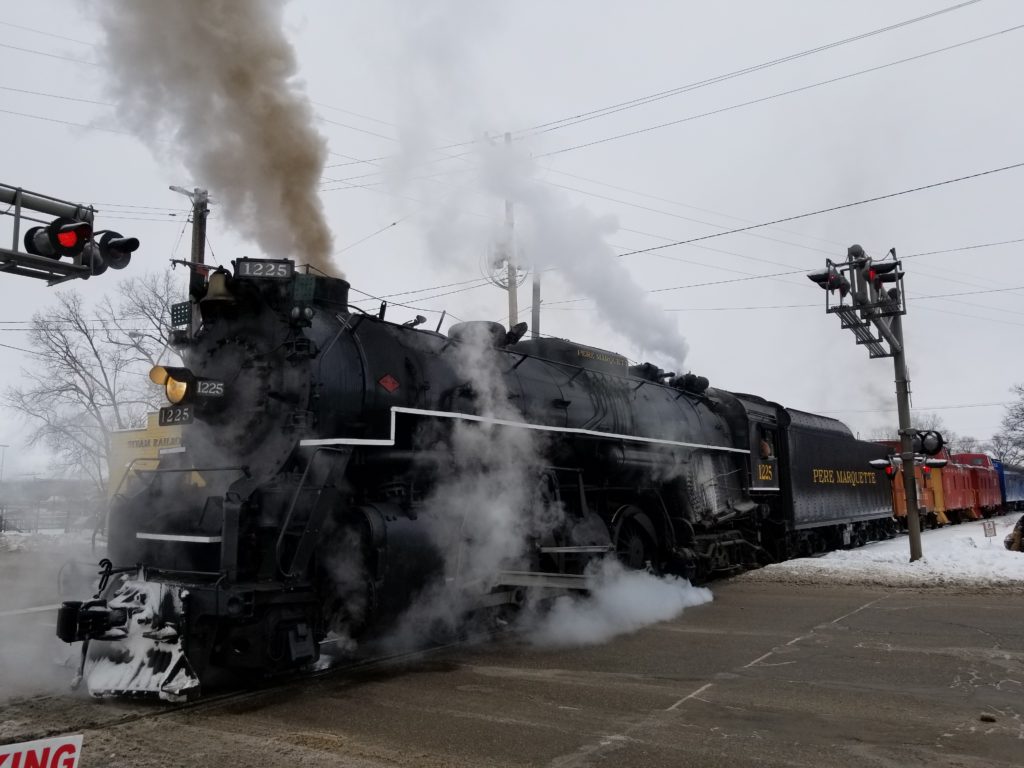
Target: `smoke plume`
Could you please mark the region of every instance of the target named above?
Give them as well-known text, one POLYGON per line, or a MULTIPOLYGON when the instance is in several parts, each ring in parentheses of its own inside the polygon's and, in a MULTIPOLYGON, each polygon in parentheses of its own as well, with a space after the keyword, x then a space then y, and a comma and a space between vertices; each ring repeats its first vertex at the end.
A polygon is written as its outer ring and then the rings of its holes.
POLYGON ((105 32, 104 55, 112 73, 112 84, 120 118, 142 138, 152 140, 172 132, 178 155, 199 184, 209 187, 227 222, 254 239, 266 254, 276 257, 289 256, 330 274, 331 237, 318 196, 319 180, 327 153, 326 141, 313 128, 314 112, 295 81, 297 66, 295 52, 283 34, 283 1, 271 0, 120 0, 95 4, 95 10, 105 32))

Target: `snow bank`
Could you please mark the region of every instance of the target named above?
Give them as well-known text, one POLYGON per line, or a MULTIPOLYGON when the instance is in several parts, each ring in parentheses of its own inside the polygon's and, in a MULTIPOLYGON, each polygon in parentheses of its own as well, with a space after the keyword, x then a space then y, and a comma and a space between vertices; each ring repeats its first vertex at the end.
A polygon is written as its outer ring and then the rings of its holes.
POLYGON ((995 591, 1024 589, 1024 553, 1006 550, 1002 541, 1020 517, 1019 512, 992 519, 996 527, 996 536, 986 538, 981 520, 922 532, 922 559, 909 563, 909 542, 907 535, 855 549, 838 551, 816 558, 801 558, 769 566, 737 577, 744 581, 813 584, 817 583, 925 588, 965 587, 995 591))

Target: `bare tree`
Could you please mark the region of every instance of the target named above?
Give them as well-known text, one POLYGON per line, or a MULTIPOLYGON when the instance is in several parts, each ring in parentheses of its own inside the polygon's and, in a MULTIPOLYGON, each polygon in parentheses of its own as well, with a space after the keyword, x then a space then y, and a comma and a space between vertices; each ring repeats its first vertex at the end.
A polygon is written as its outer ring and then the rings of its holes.
POLYGON ((954 433, 943 434, 950 453, 980 453, 988 450, 988 446, 974 437, 965 435, 961 436, 954 433))
MULTIPOLYGON (((947 444, 954 440, 959 438, 947 428, 943 419, 939 414, 932 412, 920 412, 916 411, 911 413, 911 428, 917 431, 937 431, 942 434, 947 444)), ((875 429, 871 434, 870 440, 899 440, 899 425, 875 429)))
POLYGON ((162 356, 168 354, 166 343, 170 329, 170 305, 180 288, 173 284, 169 274, 154 274, 121 282, 116 297, 105 297, 92 313, 74 289, 57 294, 56 306, 33 315, 29 337, 33 366, 23 371, 25 383, 6 389, 1 401, 22 415, 31 428, 29 444, 46 446, 70 468, 84 470, 100 491, 105 491, 111 431, 145 425, 146 414, 159 404, 159 393, 148 380, 148 369, 162 356))
POLYGON ((1024 464, 1024 384, 1019 384, 1012 387, 1017 400, 1009 405, 1003 418, 999 432, 994 435, 989 447, 991 451, 998 459, 1011 464, 1024 464))

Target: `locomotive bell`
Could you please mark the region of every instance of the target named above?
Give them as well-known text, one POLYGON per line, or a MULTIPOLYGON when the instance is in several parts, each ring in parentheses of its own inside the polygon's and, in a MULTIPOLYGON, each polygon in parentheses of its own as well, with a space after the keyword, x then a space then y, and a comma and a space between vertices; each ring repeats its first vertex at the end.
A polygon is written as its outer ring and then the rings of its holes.
POLYGON ((217 269, 209 276, 206 294, 200 301, 201 304, 208 302, 234 302, 235 298, 227 286, 228 272, 222 269, 217 269))

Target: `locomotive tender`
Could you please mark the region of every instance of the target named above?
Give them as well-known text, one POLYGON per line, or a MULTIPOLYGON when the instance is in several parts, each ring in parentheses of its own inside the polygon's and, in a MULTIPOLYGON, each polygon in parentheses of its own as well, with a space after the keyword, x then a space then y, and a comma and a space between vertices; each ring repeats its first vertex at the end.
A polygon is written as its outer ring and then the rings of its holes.
POLYGON ((446 335, 388 321, 349 305, 345 280, 296 272, 292 261, 239 259, 233 273, 193 274, 190 301, 195 318, 175 317, 190 329, 173 333, 186 367, 155 367, 150 377, 164 388, 172 405, 161 410, 162 421, 184 423, 183 447, 165 453, 156 469, 138 473, 143 481, 114 495, 108 522, 109 561, 96 599, 61 606, 57 632, 64 642, 83 641, 81 675, 94 695, 154 693, 171 701, 198 694, 200 683, 221 670, 279 672, 313 663, 328 632, 358 636, 403 614, 418 589, 445 577, 446 548, 468 547, 463 529, 446 520, 430 496, 451 470, 451 433, 457 429, 486 429, 489 440, 529 430, 541 457, 525 478, 559 517, 538 530, 525 529, 515 561, 497 562, 486 580, 472 585, 480 605, 516 604, 529 586, 585 587, 585 565, 612 551, 628 566, 700 579, 890 534, 891 488, 867 463, 887 455, 884 447, 856 440, 841 422, 710 386, 701 376, 668 374, 651 364, 634 365, 618 354, 554 338, 524 339, 525 323, 510 330, 494 322, 461 323, 446 335), (469 345, 479 345, 478 363, 498 371, 492 392, 460 362, 469 345))

